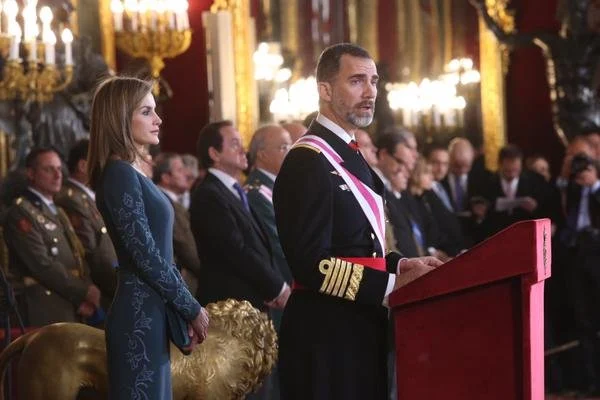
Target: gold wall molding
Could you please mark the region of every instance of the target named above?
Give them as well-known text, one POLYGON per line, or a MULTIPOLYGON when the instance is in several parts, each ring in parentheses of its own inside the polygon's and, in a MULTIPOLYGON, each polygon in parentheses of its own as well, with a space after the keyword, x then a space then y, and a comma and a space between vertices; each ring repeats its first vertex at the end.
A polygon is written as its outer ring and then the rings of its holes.
MULTIPOLYGON (((410 52, 406 53, 406 57, 412 58, 410 75, 412 80, 418 82, 421 80, 423 55, 422 53, 423 49, 423 27, 420 1, 410 1, 410 12, 409 12, 411 23, 411 30, 409 34, 413 39, 409 39, 412 43, 410 52)), ((405 3, 401 0, 400 0, 400 3, 405 3)))
MULTIPOLYGON (((481 87, 481 102, 485 159, 487 168, 494 171, 498 169, 497 160, 499 151, 506 143, 506 115, 505 92, 505 74, 508 68, 508 50, 500 44, 493 33, 488 29, 483 19, 479 17, 481 87)), ((514 15, 506 9, 508 0, 486 0, 486 6, 490 14, 500 25, 505 32, 513 32, 515 28, 514 15)))
POLYGON ((290 53, 294 58, 294 63, 292 67, 292 80, 295 80, 301 77, 303 68, 303 62, 302 57, 299 57, 300 53, 299 31, 300 26, 298 17, 299 15, 299 0, 287 0, 284 6, 280 7, 281 33, 282 48, 290 53))
POLYGON ((347 5, 348 9, 348 13, 350 37, 350 41, 357 44, 366 49, 374 60, 379 60, 378 35, 378 0, 373 0, 368 2, 356 0, 349 0, 347 5))
POLYGON ((443 16, 442 14, 443 21, 444 43, 444 54, 443 65, 447 65, 454 57, 453 52, 453 37, 452 14, 452 0, 443 0, 443 16))
POLYGON ((233 28, 234 62, 234 69, 236 89, 236 121, 237 127, 246 145, 250 142, 251 137, 256 128, 256 123, 258 112, 256 83, 253 70, 252 55, 255 49, 255 35, 253 31, 254 25, 251 20, 250 13, 250 2, 246 0, 215 0, 210 10, 213 14, 219 11, 227 11, 232 14, 233 28))

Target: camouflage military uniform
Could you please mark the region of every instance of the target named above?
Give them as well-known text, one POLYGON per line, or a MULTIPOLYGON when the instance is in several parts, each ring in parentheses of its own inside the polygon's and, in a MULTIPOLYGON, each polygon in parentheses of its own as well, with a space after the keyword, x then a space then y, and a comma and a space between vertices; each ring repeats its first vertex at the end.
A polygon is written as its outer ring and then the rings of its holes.
POLYGON ((106 227, 93 199, 78 185, 69 179, 64 181, 61 191, 55 198, 55 202, 66 212, 73 227, 85 250, 85 259, 90 269, 92 281, 98 286, 102 293, 103 307, 108 307, 116 289, 116 273, 117 257, 111 240, 107 233, 106 227))
POLYGON ((91 282, 88 269, 83 259, 83 249, 64 211, 58 207, 56 215, 35 193, 27 190, 22 197, 19 197, 7 212, 4 228, 5 238, 9 251, 9 277, 15 290, 20 311, 26 325, 31 326, 41 326, 56 322, 81 320, 76 313, 80 304, 84 301, 91 282))

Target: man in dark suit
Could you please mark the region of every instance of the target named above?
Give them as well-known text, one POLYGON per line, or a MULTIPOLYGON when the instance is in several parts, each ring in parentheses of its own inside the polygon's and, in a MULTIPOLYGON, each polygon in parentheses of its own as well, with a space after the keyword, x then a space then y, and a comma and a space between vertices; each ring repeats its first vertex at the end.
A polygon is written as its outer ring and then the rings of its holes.
POLYGON ((161 153, 154 159, 153 176, 153 180, 169 199, 174 209, 173 242, 173 247, 175 262, 180 269, 182 275, 192 294, 196 295, 198 286, 198 278, 200 273, 201 265, 194 237, 190 224, 190 219, 188 211, 182 204, 182 197, 188 188, 188 184, 186 172, 183 162, 182 157, 174 153, 161 153))
POLYGON ((290 291, 278 269, 273 266, 268 240, 248 203, 247 195, 237 181, 248 165, 240 134, 230 121, 222 121, 208 124, 201 130, 197 144, 198 157, 203 167, 209 169, 205 180, 193 191, 190 209, 191 225, 203 266, 200 276, 198 297, 203 304, 230 298, 250 301, 257 309, 264 310, 270 307, 283 309, 290 291))
POLYGON ((26 167, 29 186, 22 196, 17 199, 7 212, 4 229, 10 260, 9 269, 20 312, 27 326, 40 326, 58 322, 76 322, 83 318, 92 317, 100 304, 100 290, 91 282, 88 269, 84 259, 84 250, 67 216, 62 209, 54 204, 54 197, 60 190, 62 182, 62 164, 58 153, 50 148, 39 148, 31 151, 26 159, 26 167))
POLYGON ((112 301, 117 286, 116 267, 118 262, 114 247, 108 235, 103 219, 96 206, 95 199, 95 193, 86 185, 87 179, 87 157, 89 140, 83 139, 75 144, 69 153, 67 164, 69 172, 69 178, 63 182, 61 190, 56 196, 55 201, 66 213, 85 250, 85 258, 89 266, 92 280, 100 289, 102 293, 102 307, 107 310, 112 301))
POLYGON ((386 254, 383 215, 383 184, 361 155, 354 140, 354 130, 369 125, 373 117, 378 78, 375 64, 365 49, 349 44, 338 44, 325 49, 318 62, 317 78, 320 103, 319 112, 306 135, 301 138, 287 156, 275 184, 273 197, 278 230, 283 248, 294 278, 294 289, 283 315, 280 339, 280 354, 282 397, 288 400, 301 399, 325 400, 387 399, 387 334, 388 312, 383 305, 389 293, 435 268, 440 263, 431 257, 403 260, 398 252, 386 254), (361 201, 366 195, 372 202, 361 201))
POLYGON ((488 215, 492 234, 516 222, 524 220, 544 217, 544 187, 545 183, 541 177, 528 171, 523 171, 523 153, 516 145, 507 145, 500 150, 498 160, 499 169, 497 174, 490 179, 485 195, 491 205, 488 215))
POLYGON ((488 210, 488 204, 482 196, 490 178, 490 173, 486 170, 475 173, 472 169, 475 152, 472 145, 467 139, 458 137, 452 140, 448 145, 449 159, 449 171, 446 177, 441 182, 446 192, 450 197, 452 207, 459 219, 464 233, 469 243, 477 243, 485 239, 488 235, 490 230, 487 223, 486 217, 488 210))

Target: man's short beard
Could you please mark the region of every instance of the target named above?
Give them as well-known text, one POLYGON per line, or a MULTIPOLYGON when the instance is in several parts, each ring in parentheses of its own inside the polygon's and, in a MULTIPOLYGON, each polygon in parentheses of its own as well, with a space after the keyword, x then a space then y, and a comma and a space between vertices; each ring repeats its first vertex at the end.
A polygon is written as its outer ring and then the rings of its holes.
POLYGON ((353 113, 352 113, 348 115, 348 122, 359 128, 363 128, 368 126, 372 123, 374 116, 374 115, 367 116, 363 117, 358 116, 353 113))

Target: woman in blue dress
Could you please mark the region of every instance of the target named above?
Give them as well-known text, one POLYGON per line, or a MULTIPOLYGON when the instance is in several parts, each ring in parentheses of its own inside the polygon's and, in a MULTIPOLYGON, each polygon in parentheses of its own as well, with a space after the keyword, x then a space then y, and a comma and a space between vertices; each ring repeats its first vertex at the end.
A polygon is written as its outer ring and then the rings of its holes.
POLYGON ((208 315, 187 289, 177 269, 173 264, 172 234, 173 230, 173 209, 168 199, 141 171, 146 146, 158 143, 161 120, 155 112, 155 101, 151 93, 152 83, 131 77, 110 77, 98 86, 93 100, 88 163, 88 174, 92 188, 96 191, 96 201, 118 255, 118 287, 107 318, 106 331, 110 400, 125 399, 172 399, 169 353, 169 339, 166 320, 166 307, 171 307, 188 322, 193 346, 205 338, 208 325, 208 315))

